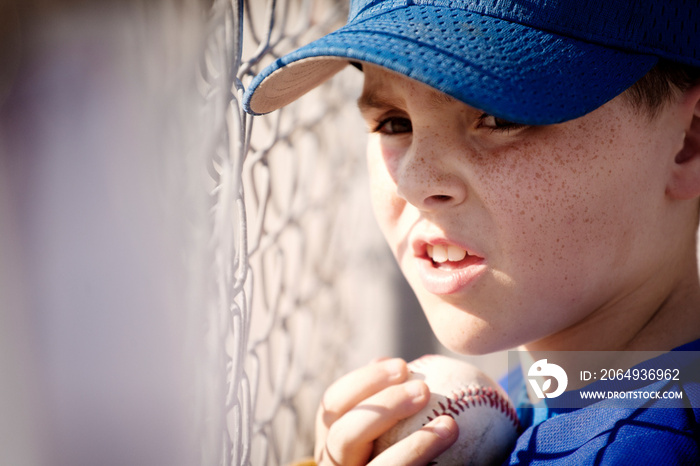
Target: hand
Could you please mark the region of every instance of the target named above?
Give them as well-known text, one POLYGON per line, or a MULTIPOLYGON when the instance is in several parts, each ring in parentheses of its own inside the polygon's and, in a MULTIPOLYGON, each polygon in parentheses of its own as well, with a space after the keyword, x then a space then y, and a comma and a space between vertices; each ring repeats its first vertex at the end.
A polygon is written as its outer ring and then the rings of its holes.
MULTIPOLYGON (((315 459, 319 465, 347 466, 364 465, 370 460, 374 440, 392 427, 400 420, 417 412, 429 402, 429 389, 423 382, 418 380, 407 381, 408 371, 405 361, 398 359, 377 361, 347 374, 331 385, 325 393, 317 414, 315 459)), ((435 419, 419 430, 394 445, 372 460, 372 466, 391 465, 425 465, 449 447, 458 437, 458 428, 454 420, 448 416, 442 416, 435 419)))

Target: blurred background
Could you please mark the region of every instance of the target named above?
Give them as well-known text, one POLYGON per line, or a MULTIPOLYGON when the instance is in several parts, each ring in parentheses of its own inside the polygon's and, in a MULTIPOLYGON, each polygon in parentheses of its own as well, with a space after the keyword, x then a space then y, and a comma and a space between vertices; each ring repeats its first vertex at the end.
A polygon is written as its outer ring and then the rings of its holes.
MULTIPOLYGON (((312 453, 314 413, 322 392, 336 377, 379 356, 400 356, 410 360, 426 353, 442 352, 378 231, 370 210, 364 156, 364 127, 354 106, 362 81, 360 72, 350 67, 291 106, 267 116, 251 118, 240 109, 241 94, 256 72, 279 56, 344 24, 348 2, 329 0, 0 0, 0 375, 0 466, 86 465, 282 465, 312 453)), ((505 355, 468 358, 496 378, 506 369, 505 355)))

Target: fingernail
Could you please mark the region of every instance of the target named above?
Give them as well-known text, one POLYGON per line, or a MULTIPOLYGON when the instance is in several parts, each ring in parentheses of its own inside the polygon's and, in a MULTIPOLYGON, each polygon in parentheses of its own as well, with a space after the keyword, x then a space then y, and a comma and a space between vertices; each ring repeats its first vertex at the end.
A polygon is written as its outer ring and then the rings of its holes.
POLYGON ((399 359, 392 359, 385 362, 385 368, 388 373, 391 380, 400 378, 403 374, 403 369, 405 364, 403 360, 399 359))
POLYGON ((409 381, 404 386, 406 393, 415 401, 423 399, 425 395, 424 384, 420 381, 409 381))
POLYGON ((435 425, 434 424, 433 430, 438 437, 445 439, 450 438, 453 434, 452 424, 445 422, 445 420, 438 418, 435 425))

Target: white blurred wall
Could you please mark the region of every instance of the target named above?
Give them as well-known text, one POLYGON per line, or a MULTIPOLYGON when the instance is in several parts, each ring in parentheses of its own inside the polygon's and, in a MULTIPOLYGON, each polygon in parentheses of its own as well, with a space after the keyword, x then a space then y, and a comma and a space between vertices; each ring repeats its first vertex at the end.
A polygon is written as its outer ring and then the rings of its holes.
MULTIPOLYGON (((170 106, 166 86, 179 81, 177 76, 162 77, 165 70, 174 72, 187 61, 187 47, 176 49, 167 60, 164 55, 173 26, 166 17, 180 14, 155 8, 149 18, 140 7, 104 8, 104 2, 95 2, 95 7, 63 10, 19 23, 20 37, 17 66, 0 96, 0 361, 0 466, 87 465, 195 465, 199 439, 193 436, 195 353, 185 338, 192 311, 186 298, 188 272, 182 257, 185 221, 172 210, 183 199, 172 187, 172 164, 162 158, 182 156, 175 151, 165 154, 161 138, 165 116, 179 111, 187 98, 186 80, 181 83, 182 101, 170 106)), ((183 21, 174 36, 191 33, 196 44, 197 26, 183 21)))

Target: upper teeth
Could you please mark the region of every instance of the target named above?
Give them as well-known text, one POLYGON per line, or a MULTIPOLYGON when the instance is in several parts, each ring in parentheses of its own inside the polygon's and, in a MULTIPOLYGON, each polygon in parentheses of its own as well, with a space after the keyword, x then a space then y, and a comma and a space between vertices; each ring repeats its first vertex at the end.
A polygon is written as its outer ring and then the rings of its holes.
POLYGON ((448 261, 453 261, 455 262, 463 260, 467 254, 465 250, 459 247, 452 245, 447 246, 443 245, 427 245, 427 253, 435 263, 442 263, 448 261))

